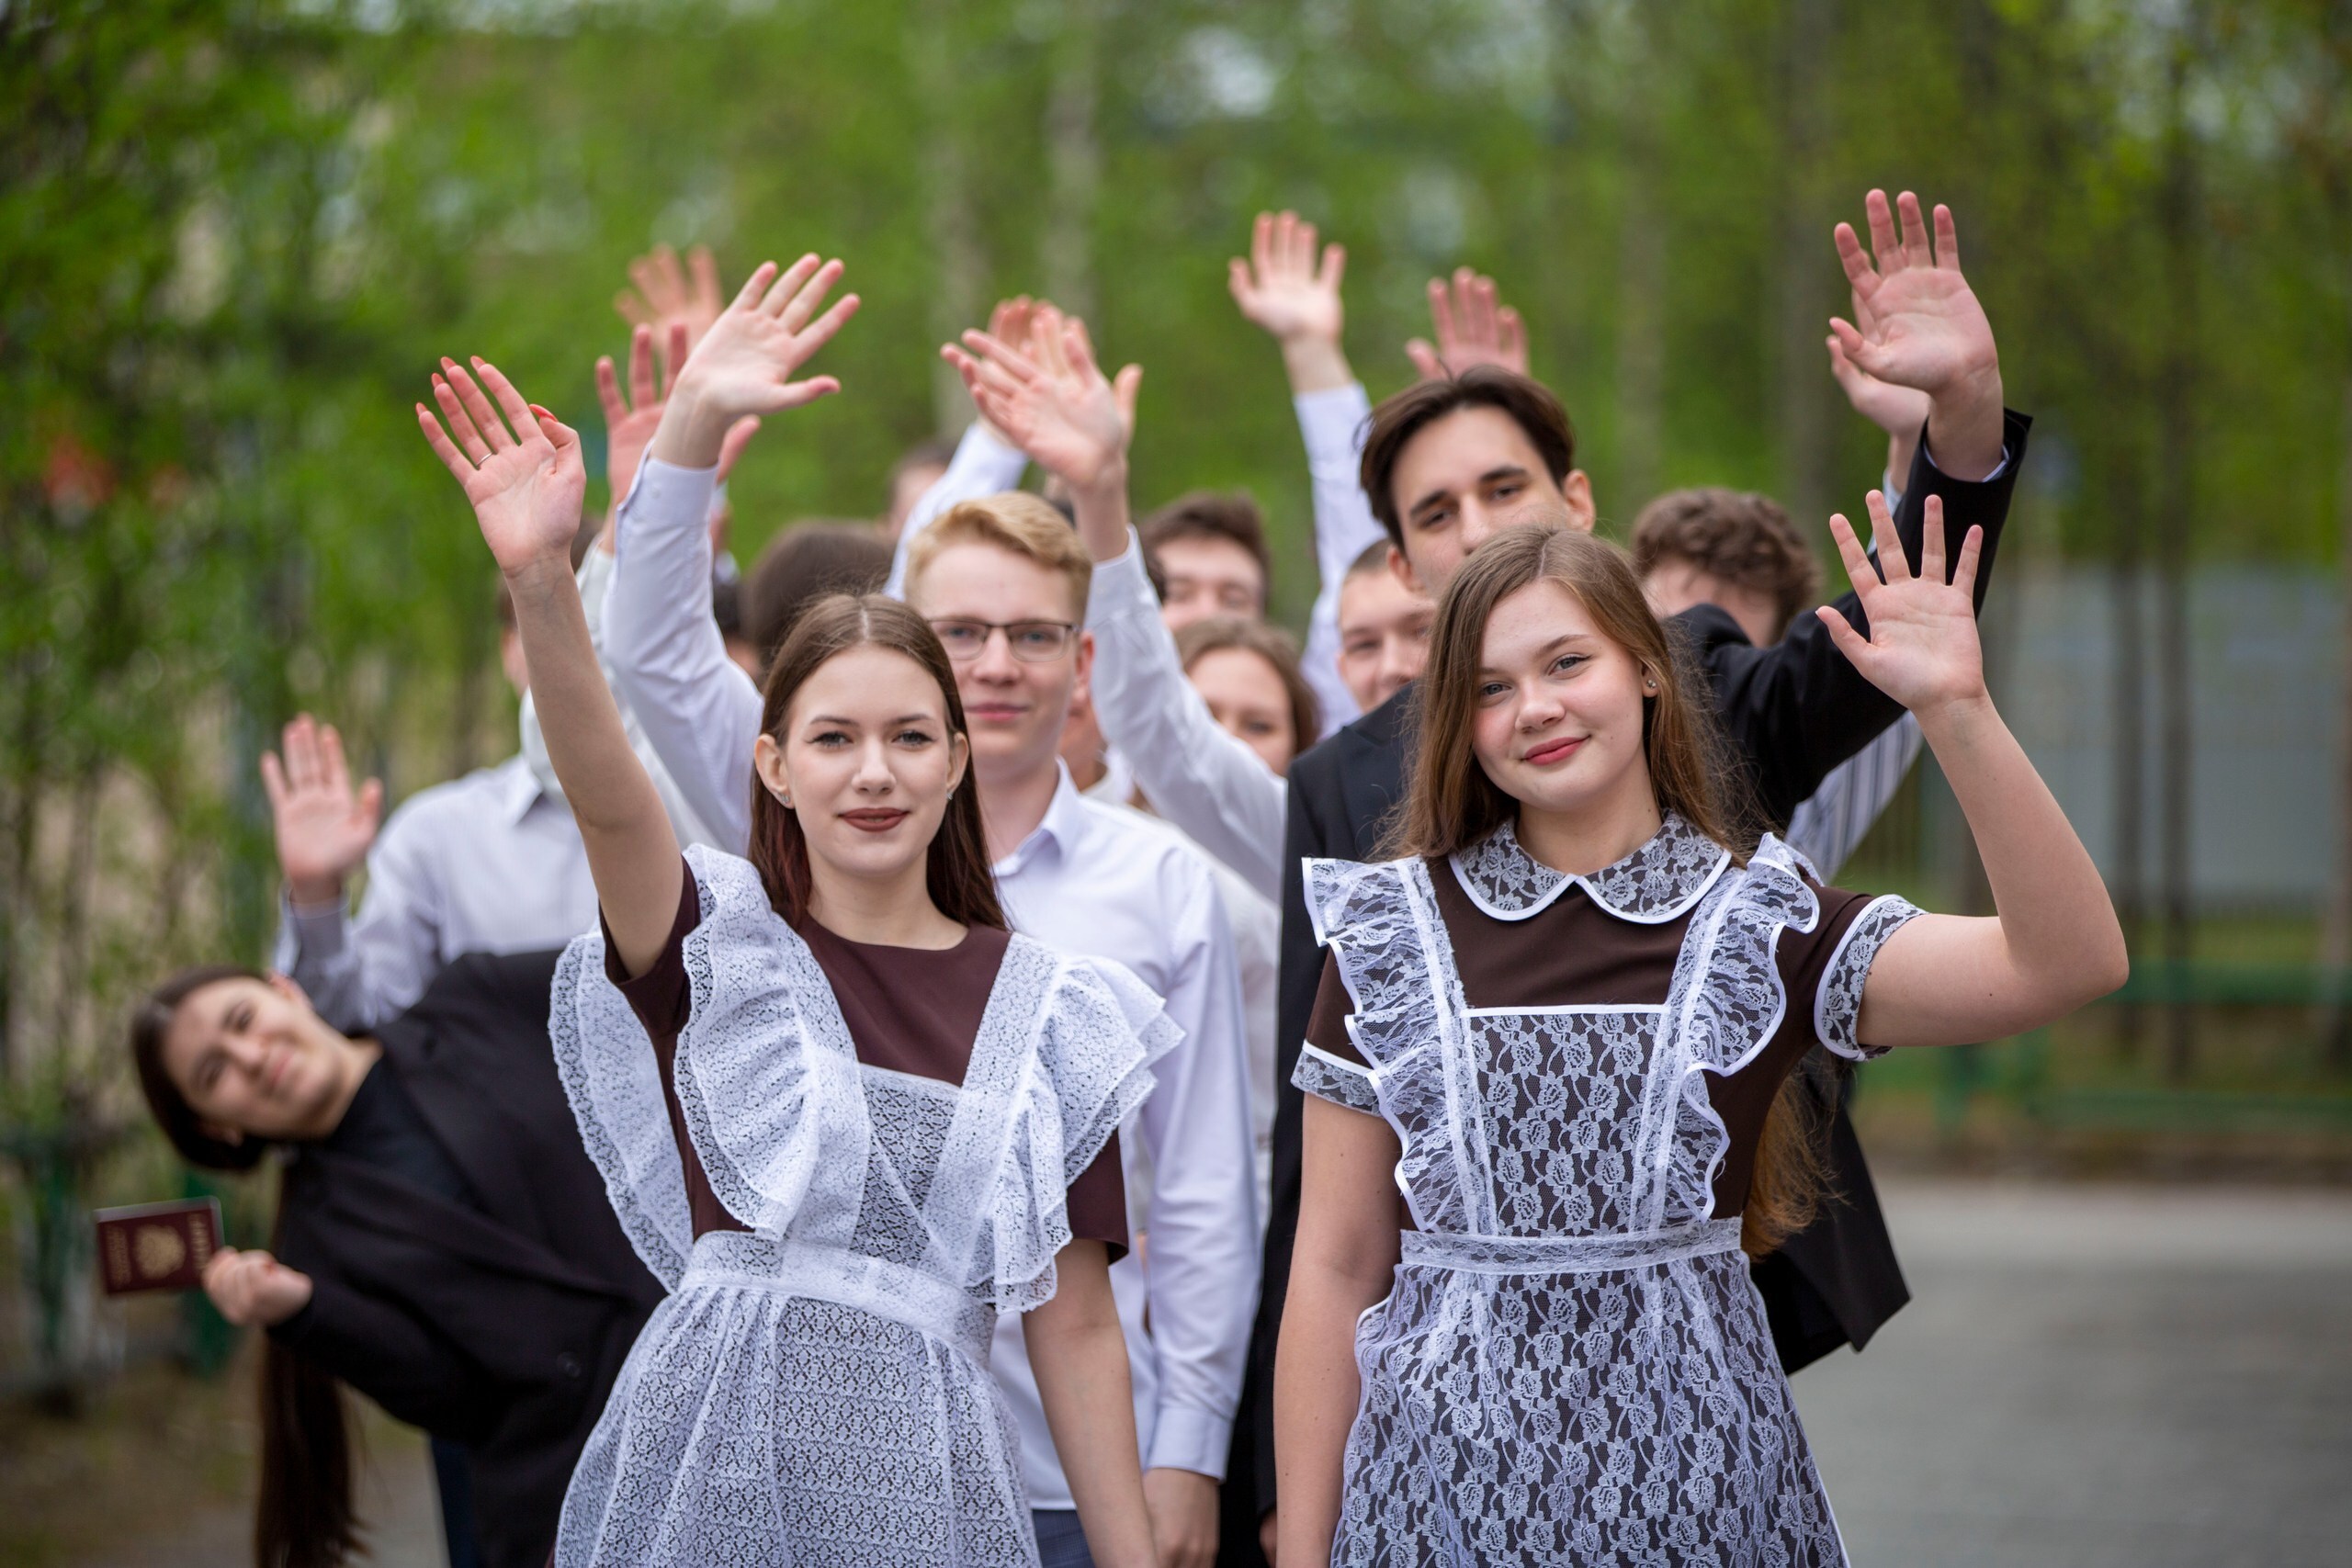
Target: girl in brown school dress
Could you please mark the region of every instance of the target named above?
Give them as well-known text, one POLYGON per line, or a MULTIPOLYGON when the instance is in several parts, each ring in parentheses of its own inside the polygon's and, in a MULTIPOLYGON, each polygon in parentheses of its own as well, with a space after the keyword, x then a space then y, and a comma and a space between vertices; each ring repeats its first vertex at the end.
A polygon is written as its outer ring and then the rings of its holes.
POLYGON ((1934 514, 1919 577, 1894 552, 1880 582, 1841 517, 1832 524, 1869 620, 1868 639, 1838 618, 1829 627, 1857 668, 1916 714, 1975 833, 1999 913, 1966 920, 1828 888, 1777 838, 1748 848, 1734 832, 1696 696, 1621 551, 1584 535, 1540 526, 1510 531, 1483 545, 1451 583, 1438 613, 1400 860, 1309 863, 1306 894, 1330 957, 1295 1081, 1306 1091, 1304 1200, 1276 1379, 1281 1564, 1842 1563, 1844 1552, 1743 1258, 1803 1222, 1809 1199, 1804 1136, 1776 1107, 1791 1067, 1815 1040, 1842 1055, 1998 1037, 2045 1022, 2121 984, 2127 962, 2120 928, 2092 862, 1986 695, 1970 595, 1980 537, 1973 529, 1949 584, 1934 514))
MULTIPOLYGON (((926 624, 895 601, 836 596, 811 608, 786 639, 769 676, 749 862, 698 847, 683 855, 604 686, 568 560, 585 483, 577 437, 477 359, 482 389, 449 360, 434 384, 448 434, 418 405, 426 438, 462 484, 511 591, 548 750, 586 847, 605 920, 569 950, 554 981, 551 1035, 580 1132, 632 1244, 670 1292, 639 1336, 571 1481, 554 1551, 557 1564, 1035 1564, 1015 1428, 985 1364, 996 1312, 1023 1311, 1041 1393, 1097 1562, 1136 1568, 1152 1561, 1123 1343, 1106 1269, 1126 1236, 1114 1129, 1153 1085, 1148 1065, 1178 1037, 1155 997, 1118 965, 1068 958, 1006 930, 986 862, 962 712, 946 655, 926 624)), ((799 333, 809 311, 772 263, 754 274, 740 303, 799 333)), ((807 381, 772 388, 776 408, 815 395, 807 381)))

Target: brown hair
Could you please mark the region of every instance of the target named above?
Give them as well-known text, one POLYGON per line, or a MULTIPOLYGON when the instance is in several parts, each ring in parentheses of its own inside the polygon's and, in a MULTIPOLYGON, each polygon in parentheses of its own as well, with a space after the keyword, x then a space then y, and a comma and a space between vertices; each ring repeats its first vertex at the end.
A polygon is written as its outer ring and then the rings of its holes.
POLYGON ((1476 366, 1457 377, 1419 382, 1385 399, 1371 414, 1360 464, 1360 484, 1372 509, 1396 547, 1404 548, 1401 517, 1392 489, 1393 473, 1406 447, 1421 429, 1464 408, 1483 407, 1497 409, 1516 423, 1538 451, 1555 484, 1564 483, 1575 468, 1575 440, 1566 410, 1552 391, 1535 379, 1491 366, 1476 366))
POLYGON ((916 584, 940 555, 958 545, 986 544, 1022 557, 1064 578, 1070 589, 1075 622, 1083 623, 1094 566, 1069 519, 1046 500, 1025 492, 1014 491, 961 503, 948 511, 915 538, 908 550, 905 580, 910 601, 917 596, 916 584))
MULTIPOLYGON (((930 625, 905 604, 884 596, 835 594, 817 601, 800 615, 771 664, 763 704, 762 732, 778 737, 793 698, 818 669, 842 652, 869 644, 901 653, 920 665, 940 687, 950 733, 968 738, 968 729, 950 660, 930 625)), ((963 782, 949 797, 942 822, 928 849, 927 889, 935 905, 946 918, 967 925, 1007 929, 989 866, 976 781, 968 769, 963 782)), ((812 886, 806 840, 796 813, 777 800, 756 775, 752 785, 749 859, 760 874, 774 908, 788 922, 797 924, 808 913, 812 886)))
MULTIPOLYGON (((1552 525, 1507 528, 1467 557, 1440 598, 1428 665, 1419 687, 1416 748, 1404 814, 1385 852, 1435 858, 1475 844, 1518 814, 1518 803, 1494 784, 1476 760, 1472 733, 1485 628, 1498 603, 1523 587, 1547 580, 1574 593, 1603 636, 1621 646, 1657 682, 1658 691, 1645 700, 1644 755, 1657 804, 1743 861, 1754 842, 1738 774, 1729 767, 1706 690, 1679 644, 1652 613, 1623 550, 1587 534, 1552 525)), ((1784 1082, 1768 1115, 1743 1213, 1743 1247, 1753 1256, 1768 1252, 1812 1218, 1825 1180, 1817 1120, 1792 1078, 1784 1082)))
MULTIPOLYGON (((340 1381, 266 1335, 258 1388, 262 1447, 254 1523, 255 1561, 263 1568, 333 1568, 362 1550, 361 1528, 353 1500, 349 1411, 340 1381)), ((184 969, 154 987, 134 1011, 130 1034, 140 1088, 159 1126, 182 1157, 198 1168, 234 1171, 253 1168, 272 1145, 251 1135, 233 1145, 202 1131, 200 1119, 163 1065, 163 1045, 179 1009, 196 992, 221 981, 242 979, 266 983, 264 974, 241 964, 209 964, 184 969)))
POLYGON ((1388 559, 1391 546, 1385 540, 1369 546, 1351 560, 1342 577, 1342 583, 1376 572, 1385 573, 1389 571, 1388 559))
POLYGON ((879 592, 888 577, 892 550, 868 525, 812 522, 792 525, 774 538, 762 551, 744 581, 741 601, 742 634, 759 651, 763 667, 773 660, 797 616, 816 599, 832 593, 860 594, 879 592))
POLYGON ((1203 490, 1188 492, 1158 510, 1142 523, 1137 534, 1148 557, 1156 557, 1165 544, 1184 539, 1205 539, 1234 544, 1250 555, 1259 568, 1261 601, 1272 574, 1271 558, 1262 514, 1254 499, 1246 491, 1219 492, 1203 490))
POLYGON ((1765 595, 1774 604, 1774 637, 1783 633, 1792 618, 1817 601, 1821 581, 1820 565, 1784 510, 1769 497, 1714 486, 1666 491, 1645 506, 1634 521, 1631 540, 1634 569, 1644 579, 1668 559, 1682 559, 1726 583, 1765 595))
POLYGON ((1229 617, 1210 617, 1186 625, 1175 637, 1182 668, 1188 673, 1197 661, 1210 653, 1232 648, 1258 655, 1272 667, 1283 687, 1291 713, 1295 756, 1303 754, 1320 739, 1322 719, 1318 699, 1304 677, 1298 647, 1286 631, 1272 625, 1229 617))

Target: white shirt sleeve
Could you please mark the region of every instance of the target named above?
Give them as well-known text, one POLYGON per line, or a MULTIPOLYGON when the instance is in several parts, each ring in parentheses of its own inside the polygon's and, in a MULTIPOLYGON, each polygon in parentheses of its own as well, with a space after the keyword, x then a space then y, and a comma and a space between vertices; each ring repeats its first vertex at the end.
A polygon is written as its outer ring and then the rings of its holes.
POLYGON ((1370 400, 1361 383, 1299 395, 1294 400, 1309 465, 1319 581, 1303 656, 1303 673, 1321 705, 1325 736, 1358 716, 1360 710, 1339 671, 1338 602, 1347 570, 1364 550, 1385 537, 1359 483, 1362 444, 1371 412, 1370 400))
POLYGON ((976 421, 966 430, 943 476, 915 502, 903 523, 884 591, 888 597, 903 600, 909 548, 917 536, 946 511, 965 502, 1017 490, 1029 464, 1026 455, 1002 442, 983 422, 976 421))
POLYGON ((346 916, 345 903, 300 908, 281 894, 281 921, 273 956, 274 966, 300 985, 317 1013, 334 1028, 347 1032, 371 1028, 412 1007, 443 965, 438 881, 424 860, 417 818, 409 812, 396 810, 387 821, 367 858, 368 884, 356 919, 346 916))
POLYGON ((722 634, 710 612, 711 550, 707 523, 717 469, 689 470, 648 457, 616 517, 618 546, 602 617, 603 653, 618 694, 687 807, 707 825, 720 848, 740 854, 749 846, 751 760, 759 731, 762 704, 755 683, 728 657, 722 634))
POLYGON ((1157 811, 1271 899, 1280 899, 1286 786, 1253 750, 1219 727, 1184 673, 1145 571, 1140 547, 1131 533, 1126 551, 1095 566, 1086 618, 1096 643, 1091 686, 1097 716, 1106 739, 1120 752, 1157 811))
POLYGON ((1177 863, 1191 871, 1192 888, 1170 902, 1178 954, 1164 1005, 1187 1039, 1155 1069, 1159 1082, 1139 1111, 1154 1173, 1148 1232, 1150 1337, 1159 1371, 1157 1408, 1144 1469, 1176 1468, 1222 1479, 1253 1324, 1260 1269, 1244 1020, 1233 940, 1208 868, 1187 857, 1177 863))
POLYGON ((1803 801, 1792 814, 1785 840, 1811 863, 1824 882, 1832 882, 1883 812, 1923 749, 1923 737, 1916 718, 1906 712, 1860 750, 1825 775, 1814 795, 1803 801))

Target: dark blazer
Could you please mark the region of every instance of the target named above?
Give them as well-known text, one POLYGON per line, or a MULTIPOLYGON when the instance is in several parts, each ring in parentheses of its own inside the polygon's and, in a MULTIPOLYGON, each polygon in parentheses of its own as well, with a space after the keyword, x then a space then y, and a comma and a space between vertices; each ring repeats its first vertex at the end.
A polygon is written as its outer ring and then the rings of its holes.
POLYGON ((462 957, 444 970, 416 1005, 376 1032, 408 1095, 482 1204, 481 1211, 447 1201, 376 1167, 315 1145, 300 1148, 286 1169, 277 1252, 316 1281, 311 1305, 274 1333, 295 1351, 373 1399, 394 1416, 467 1448, 471 1461, 476 1530, 488 1564, 539 1568, 548 1559, 569 1477, 639 1327, 664 1292, 628 1244, 582 1145, 556 1073, 546 1026, 556 953, 462 957))
MULTIPOLYGON (((1289 1083, 1313 1009, 1323 964, 1305 908, 1301 861, 1311 856, 1371 860, 1404 789, 1413 687, 1301 755, 1289 772, 1277 1024, 1278 1109, 1272 1145, 1272 1186, 1262 1289, 1228 1476, 1255 1479, 1258 1512, 1274 1506, 1272 1373, 1298 1215, 1303 1095, 1289 1083)), ((1779 645, 1753 647, 1725 611, 1702 604, 1669 623, 1709 679, 1725 733, 1747 771, 1759 815, 1778 829, 1831 771, 1885 729, 1903 710, 1854 670, 1814 615, 1800 615, 1779 645)), ((1848 1341, 1859 1347, 1908 1298, 1839 1089, 1807 1079, 1831 1110, 1830 1176, 1843 1201, 1824 1204, 1821 1219, 1783 1245, 1781 1266, 1756 1271, 1789 1371, 1848 1341)), ((1894 524, 1914 567, 1919 560, 1928 497, 1942 498, 1948 551, 1955 553, 1971 525, 1985 530, 1975 594, 1981 608, 2031 423, 2013 412, 2005 416, 2006 468, 1992 481, 1955 481, 1927 460, 1924 439, 1894 524)), ((1250 1562, 1229 1514, 1227 1561, 1250 1562)), ((1851 592, 1834 603, 1860 627, 1867 624, 1851 592)))

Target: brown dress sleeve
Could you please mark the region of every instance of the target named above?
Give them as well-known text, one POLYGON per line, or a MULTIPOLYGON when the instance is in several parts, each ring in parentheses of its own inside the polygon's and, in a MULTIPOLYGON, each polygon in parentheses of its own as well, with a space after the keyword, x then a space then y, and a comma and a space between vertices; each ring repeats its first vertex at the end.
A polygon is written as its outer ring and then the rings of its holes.
POLYGON ((1338 1059, 1366 1067, 1373 1066, 1363 1055, 1346 1026, 1346 1019, 1356 1010, 1341 978, 1336 955, 1327 954, 1306 1033, 1306 1042, 1338 1059))
POLYGON ((683 942, 700 921, 699 886, 691 868, 684 863, 679 909, 661 953, 644 973, 633 978, 626 976, 608 925, 599 914, 604 934, 606 975, 633 1010, 646 1032, 654 1051, 673 1135, 681 1158, 695 1237, 714 1230, 743 1231, 752 1228, 727 1210, 715 1192, 692 1142, 673 1080, 678 1038, 690 1017, 692 991, 683 961, 683 942))
POLYGON ((1115 1263, 1126 1255, 1130 1245, 1118 1134, 1114 1131, 1094 1159, 1068 1188, 1066 1201, 1072 1239, 1102 1241, 1108 1247, 1110 1261, 1115 1263))

